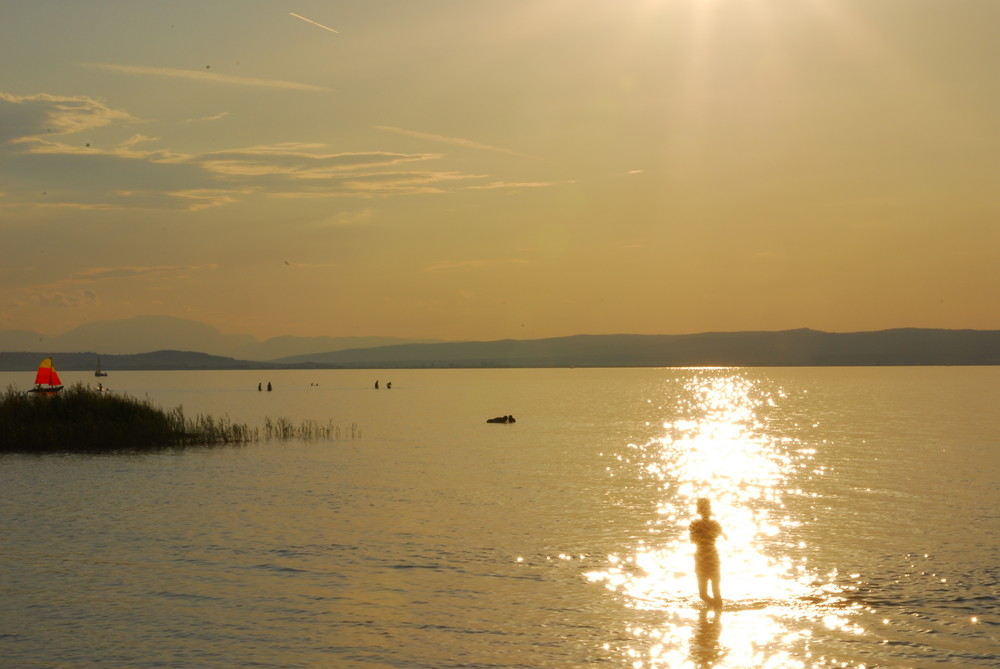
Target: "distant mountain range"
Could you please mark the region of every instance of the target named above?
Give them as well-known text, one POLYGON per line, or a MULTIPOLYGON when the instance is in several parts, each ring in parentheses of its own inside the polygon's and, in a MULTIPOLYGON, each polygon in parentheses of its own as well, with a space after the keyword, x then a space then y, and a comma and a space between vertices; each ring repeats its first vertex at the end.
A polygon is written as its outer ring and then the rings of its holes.
POLYGON ((262 342, 248 334, 222 334, 212 326, 196 321, 166 316, 137 316, 129 319, 98 321, 82 325, 58 336, 49 337, 36 332, 19 330, 0 330, 0 351, 49 353, 56 352, 94 352, 102 354, 136 354, 164 350, 196 351, 212 355, 255 361, 262 361, 348 349, 355 349, 396 344, 437 341, 386 337, 305 337, 283 336, 268 339, 262 342))
MULTIPOLYGON (((146 353, 118 355, 100 355, 101 369, 111 374, 117 371, 157 370, 209 370, 294 368, 294 365, 281 365, 264 362, 243 360, 188 351, 163 350, 146 353)), ((58 371, 95 371, 98 357, 94 352, 66 352, 50 354, 58 371)), ((42 357, 48 357, 50 353, 0 352, 0 371, 35 371, 42 357)))
POLYGON ((276 362, 303 366, 365 368, 476 367, 572 367, 750 366, 1000 365, 1000 331, 905 329, 852 333, 829 333, 805 329, 774 332, 709 333, 686 335, 583 335, 533 340, 407 344, 287 358, 276 362))
POLYGON ((172 340, 164 330, 146 340, 167 343, 163 349, 121 353, 112 342, 127 342, 135 348, 142 339, 115 332, 114 323, 129 325, 124 332, 136 332, 136 319, 94 325, 83 333, 107 332, 104 343, 82 337, 75 339, 51 338, 46 348, 16 346, 17 336, 0 331, 0 348, 13 352, 0 353, 0 371, 33 371, 43 355, 54 355, 59 370, 87 370, 95 368, 98 351, 104 370, 338 368, 615 367, 700 366, 844 366, 909 365, 1000 365, 1000 331, 917 329, 898 329, 873 332, 829 333, 806 329, 772 332, 707 333, 686 335, 586 335, 530 340, 506 340, 479 342, 419 342, 388 339, 397 343, 385 345, 381 338, 278 338, 254 345, 252 337, 220 334, 211 327, 190 321, 145 317, 139 325, 176 325, 181 335, 172 340), (300 347, 313 350, 265 359, 258 357, 265 351, 289 351, 300 347), (255 357, 212 353, 228 345, 230 350, 253 352, 255 357), (59 341, 76 342, 74 349, 58 347, 59 341), (180 350, 186 341, 204 348, 180 350), (81 352, 80 341, 96 344, 81 352), (322 345, 334 347, 315 351, 322 345))

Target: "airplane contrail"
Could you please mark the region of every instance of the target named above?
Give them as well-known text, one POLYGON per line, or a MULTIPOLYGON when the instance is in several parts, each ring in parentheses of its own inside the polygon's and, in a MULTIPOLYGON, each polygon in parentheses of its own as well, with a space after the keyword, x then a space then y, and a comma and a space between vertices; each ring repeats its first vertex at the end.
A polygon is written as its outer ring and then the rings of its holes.
POLYGON ((202 70, 188 70, 172 68, 135 66, 100 63, 84 63, 85 66, 128 74, 156 76, 179 79, 189 79, 204 82, 224 84, 296 90, 317 91, 328 91, 322 87, 301 83, 222 75, 202 70))
POLYGON ((376 125, 375 128, 381 130, 428 140, 451 144, 479 150, 492 151, 522 157, 531 157, 518 152, 505 148, 493 146, 462 138, 444 136, 421 132, 408 130, 396 127, 376 125))
POLYGON ((293 12, 289 12, 290 15, 301 20, 311 24, 328 31, 339 34, 339 31, 336 30, 313 20, 297 14, 293 12))

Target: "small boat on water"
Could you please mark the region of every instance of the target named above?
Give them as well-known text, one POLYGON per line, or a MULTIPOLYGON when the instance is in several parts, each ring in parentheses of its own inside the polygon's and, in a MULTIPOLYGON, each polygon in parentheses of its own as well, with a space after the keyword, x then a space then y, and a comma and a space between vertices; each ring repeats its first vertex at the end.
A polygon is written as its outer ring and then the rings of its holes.
POLYGON ((46 358, 40 364, 37 371, 35 381, 35 387, 27 392, 33 393, 50 394, 58 392, 63 389, 63 385, 53 364, 51 358, 46 358))
POLYGON ((106 377, 108 374, 101 369, 100 361, 100 357, 98 355, 97 359, 97 363, 95 373, 95 377, 106 377))

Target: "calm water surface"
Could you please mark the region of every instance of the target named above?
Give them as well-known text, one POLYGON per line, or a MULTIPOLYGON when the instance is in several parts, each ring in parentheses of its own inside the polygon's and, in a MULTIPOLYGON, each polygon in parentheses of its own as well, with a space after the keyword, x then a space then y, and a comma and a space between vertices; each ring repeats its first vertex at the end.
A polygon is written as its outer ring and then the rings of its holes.
MULTIPOLYGON (((265 417, 334 423, 340 438, 128 455, 0 456, 0 665, 14 667, 943 667, 1000 667, 1000 518, 1000 368, 842 368, 838 369, 639 369, 208 372, 112 372, 104 384, 161 405, 263 426, 265 417), (687 529, 698 496, 710 497, 727 536, 720 541, 725 605, 720 613, 699 605, 687 529), (518 418, 514 425, 487 425, 484 419, 507 413, 518 418)), ((0 384, 28 387, 31 374, 1 373, 0 384)), ((94 383, 93 375, 63 373, 63 381, 94 383)))

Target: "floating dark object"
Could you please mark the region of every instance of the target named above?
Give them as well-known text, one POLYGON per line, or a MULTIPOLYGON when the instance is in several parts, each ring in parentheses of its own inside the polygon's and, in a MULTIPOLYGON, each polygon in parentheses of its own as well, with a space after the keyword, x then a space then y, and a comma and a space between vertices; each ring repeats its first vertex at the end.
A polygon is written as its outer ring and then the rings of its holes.
POLYGON ((516 422, 515 418, 511 415, 504 416, 487 419, 486 423, 497 423, 508 424, 516 422))

